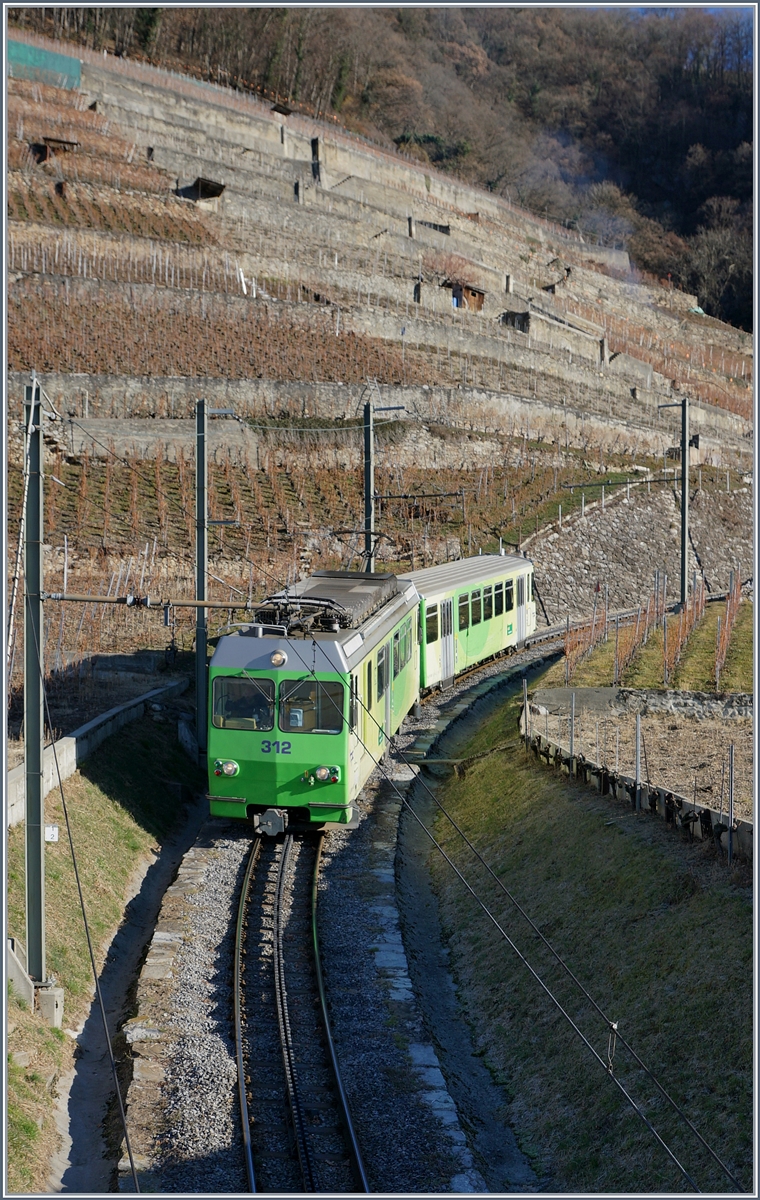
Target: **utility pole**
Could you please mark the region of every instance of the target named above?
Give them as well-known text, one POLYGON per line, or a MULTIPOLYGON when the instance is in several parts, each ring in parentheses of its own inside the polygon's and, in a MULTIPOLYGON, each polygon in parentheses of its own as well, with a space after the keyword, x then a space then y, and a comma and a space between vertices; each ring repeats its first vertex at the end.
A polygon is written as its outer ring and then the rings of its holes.
POLYGON ((374 412, 405 411, 405 406, 374 406, 368 401, 364 406, 364 548, 365 570, 374 574, 374 525, 375 503, 374 470, 374 412))
POLYGON ((28 485, 24 547, 24 705, 25 805, 25 845, 27 972, 35 984, 47 983, 45 952, 45 892, 43 779, 44 719, 42 678, 43 632, 42 602, 43 580, 43 455, 41 389, 33 373, 32 384, 25 389, 25 425, 27 432, 27 461, 28 485))
POLYGON ((208 554, 208 525, 237 525, 237 520, 208 520, 208 491, 207 446, 208 416, 234 416, 234 409, 209 409, 205 399, 198 399, 196 405, 196 600, 200 603, 196 608, 196 652, 195 673, 196 695, 196 739, 199 756, 204 756, 207 750, 208 688, 207 655, 207 620, 205 603, 207 599, 208 554))
POLYGON ((374 467, 374 442, 373 407, 371 401, 364 404, 364 547, 365 569, 369 572, 374 572, 374 467))
MULTIPOLYGON (((207 598, 207 567, 208 545, 207 516, 208 487, 207 482, 207 439, 208 417, 205 399, 198 399, 196 408, 196 599, 204 603, 207 598)), ((196 650, 195 673, 196 699, 196 737, 199 756, 205 755, 207 747, 207 620, 205 608, 199 606, 196 610, 196 650)))
POLYGON ((681 578, 680 601, 681 607, 685 609, 688 597, 688 551, 689 529, 689 453, 691 444, 699 448, 699 433, 690 439, 689 430, 689 404, 688 397, 684 396, 681 401, 658 405, 658 409, 677 407, 681 407, 681 454, 682 472, 681 505, 681 578))

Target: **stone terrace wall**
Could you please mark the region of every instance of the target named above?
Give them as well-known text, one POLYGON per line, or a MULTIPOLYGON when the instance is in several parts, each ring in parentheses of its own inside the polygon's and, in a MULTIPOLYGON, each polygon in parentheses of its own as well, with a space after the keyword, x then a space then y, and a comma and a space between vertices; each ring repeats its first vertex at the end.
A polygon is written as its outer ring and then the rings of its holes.
MULTIPOLYGON (((65 421, 58 440, 76 454, 82 450, 80 423, 98 437, 113 438, 122 449, 128 440, 152 456, 174 441, 184 443, 193 431, 182 423, 194 413, 196 400, 204 396, 212 407, 232 407, 242 418, 317 418, 331 421, 357 417, 369 393, 366 386, 335 383, 291 383, 263 380, 198 379, 181 377, 157 379, 126 376, 67 375, 39 374, 43 387, 62 416, 75 415, 76 427, 65 421), (123 422, 158 414, 156 421, 138 423, 127 432, 123 422), (86 405, 90 421, 104 423, 90 425, 82 419, 86 405), (173 414, 175 419, 165 423, 161 418, 173 414)), ((405 387, 373 384, 372 391, 385 404, 404 405, 408 415, 421 421, 454 426, 466 437, 469 429, 540 440, 561 446, 584 447, 594 452, 661 455, 673 442, 673 432, 587 412, 580 408, 479 389, 460 387, 405 387)), ((10 435, 12 446, 19 433, 12 418, 21 416, 26 373, 15 372, 8 375, 10 435)), ((708 439, 699 447, 704 461, 722 462, 726 452, 741 443, 708 439)), ((494 438, 491 462, 498 463, 503 455, 502 443, 494 438)), ((239 435, 235 432, 230 443, 232 454, 238 454, 239 435)), ((469 451, 463 456, 460 449, 456 456, 469 466, 469 451)), ((98 446, 91 446, 91 453, 99 453, 98 446)), ((255 455, 255 441, 249 444, 255 455)))
MULTIPOLYGON (((610 609, 630 608, 645 603, 653 587, 653 572, 658 567, 668 573, 670 598, 676 597, 680 579, 680 505, 669 487, 653 487, 648 495, 646 482, 630 489, 630 504, 622 497, 606 503, 604 513, 599 501, 587 506, 585 519, 576 515, 562 527, 544 530, 524 543, 525 552, 535 562, 538 585, 552 623, 569 614, 572 619, 588 616, 593 606, 593 591, 598 581, 603 591, 608 583, 610 609)), ((728 587, 730 571, 742 567, 743 578, 751 575, 753 558, 753 496, 745 484, 740 491, 722 495, 698 493, 690 505, 690 523, 693 540, 711 590, 720 592, 728 587)), ((689 556, 689 573, 700 569, 692 547, 689 556)))

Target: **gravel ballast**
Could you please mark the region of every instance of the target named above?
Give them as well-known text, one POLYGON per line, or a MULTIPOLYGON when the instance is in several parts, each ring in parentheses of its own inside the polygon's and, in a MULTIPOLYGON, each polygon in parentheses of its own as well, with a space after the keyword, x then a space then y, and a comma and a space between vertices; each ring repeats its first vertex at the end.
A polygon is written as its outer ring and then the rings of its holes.
MULTIPOLYGON (((324 974, 339 1062, 371 1189, 378 1192, 488 1192, 481 1166, 486 1145, 473 1106, 496 1103, 483 1084, 458 1091, 469 1096, 465 1133, 446 1075, 446 1063, 458 1059, 450 1043, 462 1035, 457 1073, 468 1059, 469 1030, 447 1017, 449 1046, 437 1043, 410 975, 402 932, 410 912, 399 913, 396 882, 398 820, 404 794, 418 771, 399 759, 416 741, 421 749, 475 700, 542 653, 536 650, 521 658, 519 666, 493 663, 423 708, 419 719, 408 718, 382 767, 376 770, 359 800, 359 828, 329 832, 320 881, 319 922, 324 974)), ((137 989, 137 1015, 124 1026, 133 1057, 133 1074, 127 1098, 129 1132, 141 1189, 168 1192, 244 1192, 246 1188, 239 1120, 232 1022, 232 965, 235 911, 251 833, 246 826, 209 819, 167 893, 137 989)), ((498 1179, 505 1190, 536 1191, 530 1169, 514 1146, 511 1180, 498 1179)), ((134 1190, 124 1147, 119 1169, 121 1191, 134 1190)), ((407 911, 415 902, 407 886, 403 900, 407 911)), ((493 1117, 482 1113, 489 1135, 493 1135, 493 1117)), ((457 1004, 451 984, 452 1014, 457 1004)))

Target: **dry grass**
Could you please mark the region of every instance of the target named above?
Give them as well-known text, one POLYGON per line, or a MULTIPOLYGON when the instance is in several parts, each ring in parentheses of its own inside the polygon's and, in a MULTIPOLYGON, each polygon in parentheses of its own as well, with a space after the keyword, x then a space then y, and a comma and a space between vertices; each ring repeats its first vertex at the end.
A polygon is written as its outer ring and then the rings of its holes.
POLYGON ((8 1047, 7 1088, 8 1169, 7 1184, 10 1193, 47 1192, 50 1158, 57 1148, 58 1138, 52 1111, 57 1081, 71 1067, 74 1046, 61 1030, 50 1028, 10 992, 7 1010, 8 1047), (16 1054, 29 1056, 28 1064, 18 1063, 13 1059, 16 1054))
MULTIPOLYGON (((651 816, 640 816, 564 781, 523 757, 515 736, 518 696, 485 724, 464 755, 512 737, 514 751, 485 758, 444 788, 441 798, 503 880, 636 1049, 748 1188, 752 1183, 752 908, 746 872, 729 877, 711 848, 690 847, 651 816)), ((445 865, 432 860, 458 985, 481 1052, 510 1097, 510 1117, 545 1186, 561 1192, 632 1193, 681 1191, 682 1179, 646 1129, 445 865)), ((447 823, 439 818, 436 831, 458 863, 606 1061, 607 1030, 582 1001, 505 900, 459 849, 447 823)), ((618 1044, 614 1068, 705 1191, 731 1189, 618 1044)))
MULTIPOLYGON (((127 727, 97 750, 74 777, 64 784, 96 960, 101 967, 106 949, 122 917, 129 880, 152 847, 157 847, 183 812, 178 789, 167 785, 175 782, 197 791, 201 780, 176 742, 173 727, 144 718, 127 727)), ((52 1116, 57 1076, 70 1065, 73 1047, 39 1018, 13 1003, 8 1016, 14 1028, 9 1041, 9 1051, 30 1053, 29 1068, 10 1066, 8 1079, 9 1179, 11 1191, 46 1192, 50 1154, 58 1143, 52 1116)), ((65 1026, 77 1027, 90 1008, 93 983, 59 792, 53 791, 45 801, 45 821, 60 826, 60 841, 46 845, 46 927, 47 969, 64 989, 65 1026)), ((19 824, 8 831, 8 934, 25 942, 24 907, 24 826, 19 824)))
MULTIPOLYGON (((695 719, 687 716, 652 714, 641 719, 642 743, 641 773, 643 779, 726 815, 728 808, 728 756, 730 743, 735 747, 734 804, 736 817, 753 820, 753 728, 750 720, 695 719)), ((574 747, 576 752, 630 776, 635 775, 635 714, 604 716, 581 707, 582 699, 577 696, 574 747)), ((533 718, 533 732, 544 732, 567 748, 569 744, 569 715, 533 718)))

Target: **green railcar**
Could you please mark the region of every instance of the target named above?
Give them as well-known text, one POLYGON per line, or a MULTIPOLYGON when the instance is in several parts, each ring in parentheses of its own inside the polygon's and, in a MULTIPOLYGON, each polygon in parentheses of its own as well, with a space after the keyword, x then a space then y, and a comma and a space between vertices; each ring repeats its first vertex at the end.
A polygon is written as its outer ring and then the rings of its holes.
POLYGON ((420 683, 422 691, 450 685, 456 676, 469 668, 506 651, 519 648, 536 629, 536 609, 533 591, 533 563, 521 556, 500 554, 479 556, 412 572, 402 577, 405 582, 413 583, 420 596, 421 651, 420 656, 420 683))
POLYGON ((414 586, 391 575, 342 572, 318 572, 286 592, 270 598, 257 612, 257 622, 220 639, 211 661, 208 740, 209 798, 211 814, 247 819, 268 834, 290 827, 315 827, 328 823, 351 824, 355 799, 407 713, 419 701, 418 595, 414 586))
POLYGON ((265 601, 256 613, 256 622, 220 639, 211 661, 208 739, 209 801, 212 815, 242 818, 271 835, 289 827, 311 828, 328 824, 352 824, 355 800, 407 714, 419 700, 421 690, 448 686, 460 672, 522 643, 536 627, 531 562, 517 556, 489 555, 450 563, 405 575, 321 571, 265 601))

